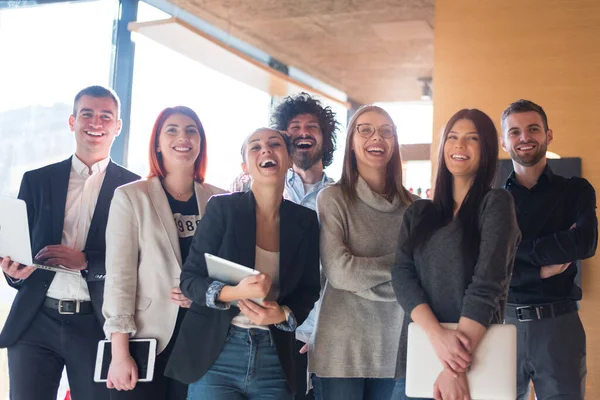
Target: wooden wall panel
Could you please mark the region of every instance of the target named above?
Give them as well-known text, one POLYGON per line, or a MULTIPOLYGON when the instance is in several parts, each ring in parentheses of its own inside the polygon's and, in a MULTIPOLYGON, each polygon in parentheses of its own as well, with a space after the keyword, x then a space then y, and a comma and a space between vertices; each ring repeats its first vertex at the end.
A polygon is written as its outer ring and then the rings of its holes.
MULTIPOLYGON (((435 164, 440 129, 454 112, 464 107, 479 108, 489 114, 499 126, 499 115, 509 103, 520 98, 530 99, 542 105, 548 114, 550 127, 554 130, 554 142, 548 149, 562 156, 582 158, 583 175, 600 192, 600 134, 598 130, 598 119, 600 115, 600 1, 596 0, 437 0, 435 14, 434 51, 434 137, 432 147, 432 160, 435 164)), ((581 313, 587 333, 588 377, 588 399, 600 399, 600 276, 600 255, 583 262, 583 281, 584 299, 581 304, 581 313)))

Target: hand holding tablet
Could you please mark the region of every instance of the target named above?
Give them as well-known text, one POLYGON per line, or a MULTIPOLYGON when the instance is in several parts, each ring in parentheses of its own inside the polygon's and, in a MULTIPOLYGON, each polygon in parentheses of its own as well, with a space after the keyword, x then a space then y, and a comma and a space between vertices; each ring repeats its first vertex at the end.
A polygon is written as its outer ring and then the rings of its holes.
POLYGON ((241 299, 264 299, 269 292, 272 283, 271 279, 269 275, 263 274, 257 274, 245 278, 240 281, 236 286, 236 291, 241 299))
MULTIPOLYGON (((129 350, 131 357, 137 366, 138 374, 137 382, 149 382, 153 380, 154 368, 156 353, 157 339, 129 339, 129 350)), ((112 350, 110 340, 103 340, 98 343, 95 371, 94 376, 94 382, 106 382, 111 361, 112 361, 112 350)))
MULTIPOLYGON (((260 305, 261 305, 269 290, 271 285, 271 279, 267 274, 262 274, 258 271, 211 254, 205 253, 206 264, 209 277, 218 281, 235 287, 237 298, 241 298, 248 299, 260 305)), ((233 301, 229 303, 237 306, 237 302, 233 301)))

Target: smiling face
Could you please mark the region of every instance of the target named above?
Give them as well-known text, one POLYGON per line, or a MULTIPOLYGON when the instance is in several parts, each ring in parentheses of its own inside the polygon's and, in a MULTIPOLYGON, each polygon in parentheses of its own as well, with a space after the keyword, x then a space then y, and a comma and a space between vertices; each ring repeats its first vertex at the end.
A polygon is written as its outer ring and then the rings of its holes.
POLYGON ((355 155, 359 172, 367 169, 385 170, 393 154, 394 148, 394 143, 397 139, 395 133, 392 137, 384 138, 381 134, 382 130, 384 131, 390 127, 393 127, 393 121, 378 112, 373 111, 369 111, 360 115, 356 121, 356 126, 371 126, 376 128, 374 133, 369 137, 362 137, 355 127, 352 134, 352 149, 355 155))
POLYGON ((112 98, 108 97, 100 97, 100 98, 84 95, 77 102, 75 106, 75 114, 69 117, 69 126, 72 132, 74 132, 76 140, 76 153, 85 156, 92 156, 100 159, 108 157, 112 143, 115 137, 119 135, 121 128, 121 121, 118 117, 118 111, 117 106, 112 98))
POLYGON ((474 178, 479 167, 481 154, 479 133, 478 133, 474 123, 468 119, 459 119, 452 127, 448 133, 444 145, 444 160, 447 168, 454 177, 463 177, 469 179, 474 178))
POLYGON ((526 167, 535 165, 541 160, 545 158, 548 145, 552 141, 553 135, 552 130, 545 131, 541 115, 534 111, 527 112, 510 114, 503 122, 503 135, 501 141, 501 146, 510 156, 514 161, 521 165, 526 167))
POLYGON ((194 168, 194 164, 200 154, 201 140, 200 133, 196 124, 193 119, 186 115, 182 114, 173 114, 165 120, 159 135, 158 140, 157 152, 161 153, 165 170, 168 173, 177 168, 194 168))
POLYGON ((251 176, 253 182, 264 184, 283 184, 287 171, 292 165, 292 159, 288 153, 285 141, 278 131, 265 128, 257 131, 249 137, 244 145, 243 155, 244 161, 242 164, 242 168, 245 173, 251 176))
POLYGON ((307 170, 317 163, 321 161, 323 154, 323 137, 319 122, 316 116, 312 114, 300 114, 291 119, 288 125, 287 129, 292 145, 292 157, 295 166, 303 170, 307 170))

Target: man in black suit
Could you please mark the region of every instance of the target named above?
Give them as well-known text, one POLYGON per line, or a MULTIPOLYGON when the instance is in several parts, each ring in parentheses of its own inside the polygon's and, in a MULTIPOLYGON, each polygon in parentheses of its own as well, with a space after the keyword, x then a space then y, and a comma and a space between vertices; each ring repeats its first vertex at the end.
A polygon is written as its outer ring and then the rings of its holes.
POLYGON ((80 274, 57 273, 11 262, 8 254, 1 258, 1 266, 9 285, 19 290, 0 336, 0 348, 8 348, 11 400, 55 400, 63 369, 67 369, 72 399, 77 400, 108 399, 106 384, 93 382, 97 343, 104 338, 102 309, 105 268, 105 233, 109 208, 114 190, 119 186, 140 178, 111 161, 108 155, 114 139, 120 132, 119 100, 114 92, 101 86, 91 86, 80 91, 75 98, 73 112, 68 121, 76 140, 76 153, 67 160, 24 173, 18 197, 26 202, 32 251, 36 262, 47 265, 62 265, 80 274))

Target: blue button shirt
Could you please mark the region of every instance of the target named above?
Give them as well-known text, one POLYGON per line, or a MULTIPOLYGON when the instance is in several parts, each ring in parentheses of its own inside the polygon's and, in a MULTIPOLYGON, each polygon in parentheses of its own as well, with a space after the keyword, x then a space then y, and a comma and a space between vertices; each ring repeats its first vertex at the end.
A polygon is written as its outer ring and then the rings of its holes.
POLYGON ((333 179, 327 177, 324 172, 321 181, 317 182, 311 190, 307 193, 305 193, 304 184, 300 176, 291 169, 287 173, 284 192, 284 198, 293 202, 314 210, 316 210, 316 202, 317 196, 321 189, 334 183, 333 179))
MULTIPOLYGON (((321 181, 316 183, 308 193, 305 193, 304 184, 300 176, 291 169, 290 169, 287 174, 284 192, 284 198, 311 209, 316 210, 316 202, 317 196, 320 190, 334 183, 333 179, 327 177, 324 172, 321 181)), ((306 319, 303 324, 296 328, 296 338, 306 343, 308 342, 313 331, 316 317, 316 305, 306 319)))

